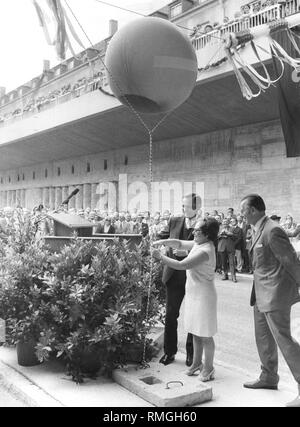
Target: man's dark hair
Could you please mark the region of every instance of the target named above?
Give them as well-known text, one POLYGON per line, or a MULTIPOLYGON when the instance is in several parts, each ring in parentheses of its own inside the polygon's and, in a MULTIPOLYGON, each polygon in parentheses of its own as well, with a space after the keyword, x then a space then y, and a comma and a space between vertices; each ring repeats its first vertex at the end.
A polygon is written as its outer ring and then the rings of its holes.
POLYGON ((189 194, 183 197, 183 199, 190 199, 192 202, 192 208, 193 210, 197 210, 201 209, 202 205, 202 200, 200 196, 195 193, 191 193, 193 194, 189 194))
POLYGON ((217 239, 220 227, 219 222, 214 218, 210 218, 212 217, 205 219, 204 218, 202 226, 200 228, 202 233, 211 241, 216 241, 217 239))
POLYGON ((242 202, 246 200, 248 201, 248 205, 251 207, 253 207, 256 209, 260 212, 262 212, 266 211, 266 206, 264 200, 257 194, 250 194, 242 199, 242 202))

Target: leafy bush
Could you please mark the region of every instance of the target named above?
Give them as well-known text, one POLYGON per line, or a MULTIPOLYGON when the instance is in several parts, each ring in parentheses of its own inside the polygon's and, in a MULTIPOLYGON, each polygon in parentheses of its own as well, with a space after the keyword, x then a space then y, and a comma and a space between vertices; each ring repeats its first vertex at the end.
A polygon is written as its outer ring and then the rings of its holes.
POLYGON ((92 368, 87 367, 87 359, 101 362, 102 372, 109 375, 113 369, 126 363, 130 350, 137 347, 142 358, 144 343, 146 343, 146 356, 149 360, 153 351, 153 343, 145 338, 150 330, 161 318, 164 305, 161 287, 161 264, 153 263, 153 282, 150 288, 150 257, 148 251, 149 246, 147 240, 133 248, 124 240, 115 240, 111 243, 102 241, 95 246, 90 242, 75 239, 58 254, 49 254, 46 248, 37 242, 32 242, 22 254, 13 249, 8 249, 5 259, 5 278, 1 278, 0 301, 0 317, 6 319, 9 342, 14 343, 21 339, 33 337, 37 340, 37 355, 40 361, 47 360, 53 352, 66 361, 68 372, 76 382, 83 382, 84 372, 94 373, 101 367, 96 362, 92 368))

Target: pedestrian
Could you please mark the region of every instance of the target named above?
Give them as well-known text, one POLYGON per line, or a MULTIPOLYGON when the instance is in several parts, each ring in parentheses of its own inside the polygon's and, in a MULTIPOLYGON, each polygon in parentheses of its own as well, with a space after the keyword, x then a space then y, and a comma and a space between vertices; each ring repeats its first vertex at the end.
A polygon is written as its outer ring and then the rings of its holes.
POLYGON ((222 266, 223 275, 222 280, 229 280, 228 273, 228 269, 230 269, 231 276, 231 280, 235 283, 237 283, 235 268, 235 244, 236 236, 235 236, 232 228, 228 219, 224 219, 222 223, 218 237, 218 253, 220 254, 222 266))
POLYGON ((232 228, 234 236, 235 236, 235 254, 236 264, 235 262, 236 269, 238 273, 242 273, 243 265, 242 251, 243 247, 243 233, 242 229, 238 226, 238 222, 236 218, 232 218, 230 224, 232 228))
POLYGON ((255 332, 257 347, 261 362, 261 374, 258 380, 244 384, 244 387, 252 389, 277 389, 279 380, 278 371, 278 346, 281 351, 298 385, 298 398, 286 405, 290 407, 300 407, 300 345, 292 338, 290 324, 291 306, 300 301, 298 285, 300 278, 300 263, 287 235, 281 227, 266 216, 266 206, 264 200, 257 194, 245 196, 241 203, 241 211, 248 223, 254 227, 254 234, 250 251, 253 258, 254 278, 254 284, 251 297, 251 305, 254 309, 255 332))
MULTIPOLYGON (((177 331, 180 308, 185 295, 186 272, 183 270, 176 270, 165 264, 162 280, 166 287, 166 312, 164 338, 164 354, 160 360, 160 363, 167 365, 173 362, 178 349, 178 336, 177 331)), ((164 240, 169 239, 177 239, 185 241, 194 241, 193 231, 197 221, 197 215, 202 206, 202 198, 196 194, 192 194, 183 197, 183 215, 178 217, 174 216, 170 218, 168 226, 158 237, 164 240)), ((191 366, 193 362, 193 339, 191 334, 188 334, 186 342, 186 365, 191 366)), ((189 253, 185 250, 173 250, 170 247, 166 255, 178 261, 183 261, 189 253)))
POLYGON ((201 381, 205 382, 213 380, 215 375, 214 364, 214 357, 215 349, 214 336, 217 332, 217 295, 214 282, 215 274, 216 260, 214 242, 217 238, 219 229, 219 223, 213 218, 206 218, 197 222, 193 231, 194 241, 184 241, 176 239, 171 239, 154 243, 154 246, 162 244, 174 250, 186 250, 190 254, 182 261, 175 260, 161 254, 159 250, 154 250, 153 255, 160 260, 167 266, 177 271, 187 271, 185 303, 185 313, 184 320, 186 332, 193 335, 193 362, 186 374, 190 376, 194 375, 199 372, 201 381), (204 364, 202 363, 203 354, 203 350, 205 355, 204 364))

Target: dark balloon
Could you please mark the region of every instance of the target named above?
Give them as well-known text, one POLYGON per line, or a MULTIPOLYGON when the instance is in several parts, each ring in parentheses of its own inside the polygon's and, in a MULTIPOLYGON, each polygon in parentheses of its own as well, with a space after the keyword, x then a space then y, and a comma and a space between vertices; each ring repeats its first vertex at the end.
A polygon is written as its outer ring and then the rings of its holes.
POLYGON ((138 111, 142 113, 161 113, 170 111, 178 107, 189 98, 194 88, 197 79, 198 65, 195 51, 189 39, 173 24, 161 18, 148 17, 136 20, 125 26, 114 35, 109 44, 106 56, 106 65, 109 71, 107 76, 111 88, 114 94, 124 105, 128 105, 128 101, 138 111))

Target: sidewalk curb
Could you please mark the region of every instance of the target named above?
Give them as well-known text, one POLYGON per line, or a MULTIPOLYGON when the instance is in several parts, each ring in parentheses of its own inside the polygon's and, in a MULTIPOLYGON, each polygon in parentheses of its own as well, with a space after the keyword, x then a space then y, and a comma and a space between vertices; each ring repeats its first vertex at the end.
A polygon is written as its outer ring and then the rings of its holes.
POLYGON ((12 397, 29 407, 65 407, 62 403, 48 393, 40 387, 24 374, 19 372, 12 366, 0 360, 0 386, 6 390, 12 397))

